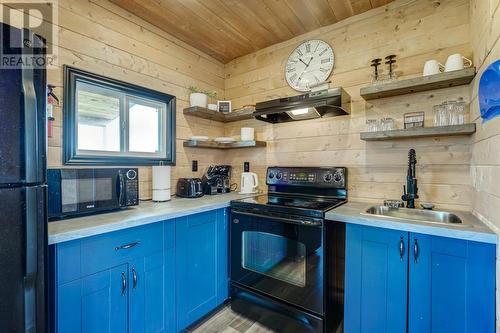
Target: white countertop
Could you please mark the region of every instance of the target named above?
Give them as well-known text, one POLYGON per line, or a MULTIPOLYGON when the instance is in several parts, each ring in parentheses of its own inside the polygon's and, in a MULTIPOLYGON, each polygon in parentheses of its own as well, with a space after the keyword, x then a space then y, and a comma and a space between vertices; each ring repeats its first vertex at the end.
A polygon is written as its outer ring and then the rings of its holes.
POLYGON ((491 229, 469 212, 451 211, 469 225, 437 224, 405 220, 396 218, 362 214, 370 207, 375 205, 374 204, 358 202, 349 202, 326 213, 326 219, 329 220, 362 225, 412 232, 475 241, 487 243, 497 244, 497 235, 491 229))
POLYGON ((149 201, 142 201, 139 205, 118 211, 68 219, 57 221, 49 222, 48 227, 48 241, 49 245, 82 238, 142 225, 180 217, 210 210, 228 207, 231 200, 239 199, 253 196, 255 195, 242 195, 234 193, 211 196, 207 195, 200 198, 191 199, 181 198, 173 198, 170 202, 156 203, 149 201))

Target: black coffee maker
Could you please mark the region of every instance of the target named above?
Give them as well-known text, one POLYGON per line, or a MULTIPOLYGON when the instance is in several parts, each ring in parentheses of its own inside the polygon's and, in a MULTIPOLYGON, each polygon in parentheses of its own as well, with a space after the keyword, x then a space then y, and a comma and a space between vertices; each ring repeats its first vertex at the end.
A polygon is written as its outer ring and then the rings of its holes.
POLYGON ((202 183, 203 193, 210 195, 225 193, 229 193, 231 190, 231 186, 230 182, 231 176, 231 166, 227 165, 213 165, 208 168, 206 174, 202 178, 202 183))

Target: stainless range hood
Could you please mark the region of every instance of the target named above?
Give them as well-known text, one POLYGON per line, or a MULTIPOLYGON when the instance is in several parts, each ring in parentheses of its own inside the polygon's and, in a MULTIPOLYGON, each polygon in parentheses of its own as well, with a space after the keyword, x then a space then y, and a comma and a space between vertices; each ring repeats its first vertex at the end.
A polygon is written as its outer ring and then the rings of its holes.
POLYGON ((296 96, 288 97, 257 103, 255 112, 253 114, 256 119, 272 123, 277 123, 335 116, 350 114, 350 96, 341 88, 328 89, 296 96))

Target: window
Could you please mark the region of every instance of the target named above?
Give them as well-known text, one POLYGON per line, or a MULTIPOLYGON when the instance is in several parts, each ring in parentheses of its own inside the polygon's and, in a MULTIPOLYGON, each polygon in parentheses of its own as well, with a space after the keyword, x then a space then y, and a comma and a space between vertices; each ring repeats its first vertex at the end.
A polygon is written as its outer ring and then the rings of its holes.
POLYGON ((144 165, 156 164, 160 161, 171 165, 175 165, 175 97, 162 93, 65 66, 64 140, 64 164, 111 165, 121 165, 125 164, 144 165))

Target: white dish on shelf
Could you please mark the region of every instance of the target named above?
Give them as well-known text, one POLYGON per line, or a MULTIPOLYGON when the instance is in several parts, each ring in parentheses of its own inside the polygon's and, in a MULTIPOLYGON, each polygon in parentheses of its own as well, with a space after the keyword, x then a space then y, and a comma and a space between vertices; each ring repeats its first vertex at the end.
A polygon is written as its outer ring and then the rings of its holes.
POLYGON ((234 138, 230 137, 218 137, 214 139, 215 142, 220 143, 234 143, 236 140, 234 138))
POLYGON ((209 137, 207 136, 193 136, 189 139, 192 141, 208 141, 209 139, 209 137))

